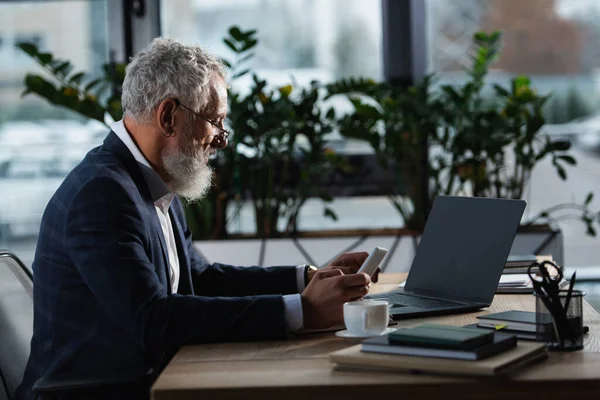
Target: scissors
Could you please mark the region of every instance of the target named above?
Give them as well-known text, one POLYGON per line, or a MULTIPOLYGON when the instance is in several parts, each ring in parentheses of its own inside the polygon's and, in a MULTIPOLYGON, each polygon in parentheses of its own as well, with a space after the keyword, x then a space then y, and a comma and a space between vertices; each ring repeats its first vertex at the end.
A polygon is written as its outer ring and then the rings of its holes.
POLYGON ((534 262, 528 268, 528 274, 537 293, 544 295, 552 299, 552 302, 560 305, 559 293, 560 289, 560 284, 563 279, 563 273, 562 269, 552 262, 548 261, 543 261, 542 263, 534 262), (537 267, 540 272, 540 276, 532 272, 532 269, 537 267))
POLYGON ((562 342, 564 339, 564 333, 573 336, 567 319, 566 310, 561 301, 560 290, 560 284, 564 277, 562 269, 552 262, 548 261, 543 261, 542 263, 534 262, 528 268, 528 274, 532 282, 534 289, 541 299, 553 318, 560 337, 562 342), (532 269, 537 267, 539 270, 539 275, 532 272, 532 269))

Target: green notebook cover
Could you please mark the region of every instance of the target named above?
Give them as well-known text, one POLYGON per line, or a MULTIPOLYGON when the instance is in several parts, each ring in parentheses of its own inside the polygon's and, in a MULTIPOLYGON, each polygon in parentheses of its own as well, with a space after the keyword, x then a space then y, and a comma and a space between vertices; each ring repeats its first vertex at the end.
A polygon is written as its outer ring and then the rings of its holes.
POLYGON ((390 344, 395 344, 409 346, 431 347, 449 349, 473 349, 493 342, 493 332, 486 332, 457 326, 436 324, 423 324, 413 328, 399 329, 390 333, 388 337, 390 344))

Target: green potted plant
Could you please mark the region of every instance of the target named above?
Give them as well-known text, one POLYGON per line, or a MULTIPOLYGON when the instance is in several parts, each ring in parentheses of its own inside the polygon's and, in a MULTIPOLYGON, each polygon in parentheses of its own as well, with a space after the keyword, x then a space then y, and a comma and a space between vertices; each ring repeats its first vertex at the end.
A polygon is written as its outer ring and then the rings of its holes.
POLYGON ((422 141, 434 134, 439 124, 439 103, 431 92, 431 80, 428 76, 421 84, 411 87, 405 88, 365 79, 349 79, 336 82, 327 86, 330 96, 345 94, 349 96, 354 108, 352 113, 342 116, 338 121, 339 131, 346 137, 365 140, 371 145, 383 169, 391 171, 391 175, 395 177, 392 187, 386 188, 389 193, 388 197, 403 219, 406 228, 413 230, 421 230, 424 226, 428 209, 424 204, 429 204, 430 198, 423 199, 422 175, 431 173, 422 167, 428 163, 423 160, 424 155, 421 149, 422 141))
MULTIPOLYGON (((544 109, 551 95, 539 95, 532 86, 529 77, 519 76, 512 78, 509 89, 495 84, 490 98, 484 95, 485 78, 491 65, 499 55, 502 35, 499 31, 489 34, 481 32, 474 35, 476 50, 472 66, 468 73, 470 79, 458 87, 442 85, 440 98, 443 127, 433 139, 442 150, 434 166, 446 178, 442 185, 437 184, 433 190, 435 194, 449 194, 466 193, 474 196, 522 199, 536 164, 549 158, 561 180, 567 180, 566 165, 575 166, 577 160, 569 153, 571 142, 561 139, 553 139, 543 134, 541 128, 545 124, 544 109)), ((556 213, 565 210, 576 210, 581 221, 585 223, 588 234, 595 235, 594 225, 598 218, 589 208, 593 195, 589 192, 582 204, 562 204, 543 211, 523 223, 525 230, 537 224, 555 222, 564 218, 556 213)))
MULTIPOLYGON (((553 140, 541 133, 540 129, 544 124, 543 108, 549 96, 541 96, 536 93, 527 77, 513 78, 509 89, 494 84, 492 96, 485 94, 485 80, 490 66, 500 53, 501 32, 488 34, 481 32, 473 36, 476 49, 466 82, 459 86, 447 85, 435 86, 435 76, 429 76, 417 85, 405 88, 363 80, 344 80, 328 86, 331 95, 346 94, 354 104, 354 112, 341 118, 338 122, 343 135, 365 140, 370 143, 384 167, 393 169, 400 181, 404 182, 407 190, 391 193, 390 198, 404 219, 406 227, 418 231, 423 229, 426 218, 427 206, 436 195, 468 195, 488 197, 521 198, 535 166, 544 159, 550 158, 559 176, 566 180, 566 165, 576 165, 576 160, 569 154, 570 142, 562 140, 553 140), (428 141, 430 152, 426 162, 422 159, 421 144, 424 139, 428 141), (427 174, 429 196, 424 200, 423 174, 427 174)), ((599 216, 588 209, 592 198, 590 193, 582 204, 566 204, 550 208, 523 224, 530 227, 536 223, 553 221, 552 214, 566 209, 577 210, 589 234, 595 234, 594 224, 599 216)))
MULTIPOLYGON (((228 123, 233 133, 233 141, 236 148, 235 163, 241 182, 242 193, 252 202, 255 218, 257 235, 262 238, 273 237, 297 233, 299 212, 308 198, 319 197, 324 203, 324 216, 336 219, 335 213, 327 205, 332 199, 325 189, 314 183, 333 168, 342 167, 341 159, 326 148, 325 136, 332 131, 333 119, 319 107, 323 97, 316 82, 306 88, 295 88, 291 85, 274 88, 269 86, 266 80, 261 79, 253 73, 248 93, 243 94, 232 89, 229 95, 230 111, 228 115, 228 123)), ((224 41, 234 54, 238 64, 246 62, 252 58, 254 48, 258 42, 255 36, 256 31, 243 31, 233 26, 224 41)), ((234 72, 233 79, 250 73, 250 69, 244 68, 239 72, 234 72)))

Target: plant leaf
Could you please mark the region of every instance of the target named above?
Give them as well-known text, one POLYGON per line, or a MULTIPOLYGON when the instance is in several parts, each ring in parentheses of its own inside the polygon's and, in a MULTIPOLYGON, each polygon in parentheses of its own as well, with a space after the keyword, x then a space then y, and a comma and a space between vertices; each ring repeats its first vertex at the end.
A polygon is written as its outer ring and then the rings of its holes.
POLYGON ((526 86, 524 87, 529 87, 531 83, 531 79, 527 76, 521 75, 514 78, 513 77, 513 82, 516 88, 517 87, 521 87, 526 86))
POLYGON ((62 87, 56 91, 54 103, 59 104, 71 109, 75 107, 79 100, 79 93, 75 90, 69 87, 62 87))
POLYGON ((288 85, 290 84, 283 86, 278 89, 281 95, 286 98, 289 97, 289 96, 293 90, 293 89, 292 85, 288 85))
POLYGON ((228 61, 224 59, 221 59, 221 61, 227 68, 231 68, 232 66, 232 64, 228 61))
POLYGON ((592 202, 594 195, 594 193, 593 192, 589 192, 585 200, 584 205, 588 205, 592 202))
POLYGON ((497 84, 494 84, 494 88, 497 94, 504 97, 508 97, 510 96, 510 92, 501 86, 497 84))
POLYGON ((237 60, 238 64, 244 63, 245 62, 249 60, 255 56, 254 52, 248 52, 243 56, 241 57, 237 60))
POLYGON ((87 83, 84 88, 85 91, 89 91, 103 81, 102 80, 101 78, 97 78, 99 79, 95 79, 87 83))
POLYGON ((229 29, 229 34, 237 41, 242 41, 244 38, 244 36, 238 26, 234 26, 229 29))
POLYGON ((37 46, 35 44, 26 42, 20 42, 15 45, 23 51, 30 56, 34 58, 37 56, 38 52, 37 46))
POLYGON ((563 160, 568 164, 572 165, 576 165, 576 161, 575 158, 569 155, 559 155, 558 158, 563 160))
POLYGON ((567 140, 558 140, 551 142, 549 145, 552 150, 565 151, 569 150, 571 147, 571 142, 567 140))
POLYGON ((115 66, 115 75, 113 78, 113 82, 119 85, 123 84, 126 72, 126 63, 117 63, 115 66))
POLYGON ((233 75, 233 77, 234 79, 242 76, 246 74, 251 70, 249 69, 245 69, 233 75))
POLYGON ((26 88, 30 92, 35 93, 48 100, 52 102, 53 101, 57 91, 56 87, 54 85, 38 75, 32 74, 27 74, 24 81, 26 88))
POLYGON ((111 117, 115 120, 121 119, 123 113, 120 98, 114 98, 110 100, 109 100, 107 104, 107 110, 111 117))
POLYGON ((557 164, 555 164, 556 169, 559 176, 562 180, 566 180, 567 179, 567 175, 565 170, 561 165, 557 164))
POLYGON ((61 61, 63 62, 58 62, 56 66, 52 67, 55 74, 61 74, 65 76, 68 75, 72 68, 71 62, 67 61, 61 61))
POLYGON ((237 53, 238 51, 237 47, 232 41, 227 38, 224 38, 223 41, 231 50, 237 53))
POLYGON ((84 76, 85 78, 85 74, 84 72, 80 72, 75 74, 70 77, 69 82, 72 83, 79 85, 80 83, 84 76))
POLYGON ((245 51, 249 50, 256 46, 258 42, 256 39, 251 39, 247 41, 246 41, 244 45, 241 50, 242 52, 245 51))
POLYGON ((37 56, 37 58, 41 64, 45 66, 51 63, 53 59, 52 55, 49 53, 38 53, 37 56))
POLYGON ((596 230, 592 227, 594 226, 589 225, 588 224, 586 233, 590 236, 595 237, 596 235, 596 230))
POLYGON ((323 210, 323 215, 326 217, 330 218, 335 221, 339 220, 336 214, 331 208, 327 207, 326 206, 323 210))

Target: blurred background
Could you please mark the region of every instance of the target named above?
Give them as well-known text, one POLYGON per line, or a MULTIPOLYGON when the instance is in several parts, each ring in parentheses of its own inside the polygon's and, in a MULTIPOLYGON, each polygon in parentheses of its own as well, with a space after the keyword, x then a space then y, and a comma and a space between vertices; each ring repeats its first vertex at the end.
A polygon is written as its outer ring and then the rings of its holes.
MULTIPOLYGON (((469 51, 475 31, 504 30, 502 54, 487 77, 486 83, 508 85, 513 76, 527 74, 537 91, 554 94, 545 107, 546 124, 542 129, 550 135, 569 139, 579 165, 568 169, 569 178, 562 182, 547 162, 537 166, 525 194, 530 215, 561 202, 582 202, 587 192, 600 190, 600 2, 593 0, 179 0, 128 1, 114 0, 69 0, 61 1, 0 1, 0 247, 14 250, 29 266, 33 257, 40 220, 48 200, 69 171, 79 162, 88 150, 100 144, 107 133, 106 126, 32 96, 22 96, 26 72, 44 73, 43 69, 14 44, 25 41, 35 43, 40 49, 71 61, 75 67, 100 76, 103 64, 112 61, 123 62, 158 34, 205 47, 223 57, 231 56, 222 39, 231 25, 258 30, 259 45, 250 67, 270 84, 280 86, 293 82, 295 86, 307 86, 314 79, 324 83, 346 77, 362 76, 377 80, 403 78, 417 79, 429 73, 436 73, 435 85, 463 82, 467 77, 463 69, 472 63, 469 51), (411 14, 405 16, 396 5, 402 1, 410 5, 411 14)), ((301 213, 299 225, 302 229, 398 227, 404 223, 386 197, 373 195, 354 196, 350 194, 334 198, 338 221, 325 220, 310 199, 301 213)), ((562 221, 565 265, 600 275, 598 238, 589 236, 579 221, 562 221)), ((330 136, 331 145, 339 154, 366 155, 373 153, 368 143, 334 134, 330 136)), ((246 206, 233 226, 236 232, 252 232, 251 210, 246 206)), ((235 81, 235 89, 242 92, 251 84, 249 75, 235 81)), ((349 102, 339 101, 334 106, 342 111, 349 102)))

